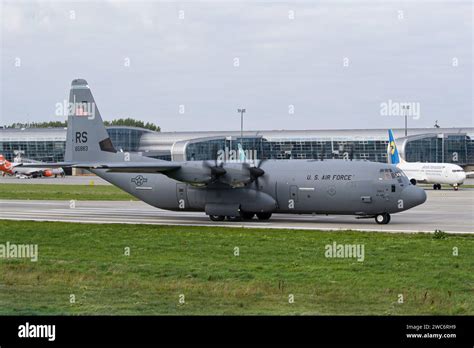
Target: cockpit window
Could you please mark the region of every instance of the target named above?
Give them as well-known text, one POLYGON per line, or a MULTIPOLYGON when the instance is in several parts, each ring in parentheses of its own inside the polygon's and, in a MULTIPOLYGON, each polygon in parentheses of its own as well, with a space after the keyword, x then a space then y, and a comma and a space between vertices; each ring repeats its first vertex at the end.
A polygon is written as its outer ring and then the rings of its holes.
POLYGON ((406 179, 406 174, 404 172, 400 171, 396 171, 395 173, 396 177, 405 177, 406 179))
POLYGON ((391 169, 380 169, 379 180, 390 180, 395 178, 395 175, 391 169))

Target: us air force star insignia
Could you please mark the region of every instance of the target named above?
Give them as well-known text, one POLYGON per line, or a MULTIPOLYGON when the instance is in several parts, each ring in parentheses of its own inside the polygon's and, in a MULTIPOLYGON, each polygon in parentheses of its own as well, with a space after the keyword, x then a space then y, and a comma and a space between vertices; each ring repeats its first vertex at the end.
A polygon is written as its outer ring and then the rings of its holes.
POLYGON ((145 183, 147 182, 147 178, 146 178, 141 175, 139 175, 131 179, 131 182, 135 183, 137 186, 141 186, 145 183))

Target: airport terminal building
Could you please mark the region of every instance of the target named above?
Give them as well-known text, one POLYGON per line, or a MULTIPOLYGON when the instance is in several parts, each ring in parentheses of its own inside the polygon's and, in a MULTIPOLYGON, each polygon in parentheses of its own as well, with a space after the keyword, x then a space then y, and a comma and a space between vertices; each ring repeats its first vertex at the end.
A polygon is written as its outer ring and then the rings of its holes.
MULTIPOLYGON (((333 158, 360 159, 387 163, 388 129, 349 129, 347 130, 300 130, 244 131, 243 136, 243 149, 252 150, 257 159, 325 159, 333 158)), ((141 153, 147 156, 167 160, 183 161, 215 159, 217 150, 226 151, 237 150, 237 145, 240 141, 240 131, 174 132, 156 132, 136 127, 114 126, 107 129, 113 144, 117 150, 141 153)), ((424 128, 408 129, 408 137, 404 137, 404 129, 393 129, 401 156, 409 162, 444 162, 453 163, 463 166, 474 166, 474 127, 466 128, 424 128)), ((18 151, 26 158, 49 162, 64 161, 66 128, 34 128, 12 129, 0 129, 0 153, 12 161, 18 151)))

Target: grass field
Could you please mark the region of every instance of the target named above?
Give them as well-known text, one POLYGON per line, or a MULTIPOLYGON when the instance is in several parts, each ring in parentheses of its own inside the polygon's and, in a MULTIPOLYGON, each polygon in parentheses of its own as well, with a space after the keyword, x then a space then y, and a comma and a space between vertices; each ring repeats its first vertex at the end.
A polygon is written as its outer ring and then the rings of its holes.
POLYGON ((474 314, 474 236, 345 232, 332 232, 172 226, 75 224, 54 222, 4 221, 0 231, 0 243, 38 244, 39 258, 37 262, 24 259, 0 259, 0 314, 192 314, 356 314, 394 314, 474 314), (364 244, 365 257, 363 263, 351 258, 325 258, 325 246, 334 242, 341 244, 364 244), (458 247, 459 255, 453 257, 453 247, 458 247), (130 247, 130 256, 123 255, 126 247, 130 247), (70 303, 70 294, 75 296, 75 303, 70 303), (294 303, 289 303, 290 294, 294 295, 294 303), (399 294, 403 295, 403 303, 398 303, 399 294), (180 295, 184 295, 184 304, 179 303, 180 295), (235 247, 239 247, 239 256, 235 256, 235 247))
POLYGON ((122 200, 136 199, 134 197, 114 186, 110 185, 97 185, 93 186, 87 185, 75 185, 53 184, 0 184, 0 199, 19 199, 42 200, 122 200))

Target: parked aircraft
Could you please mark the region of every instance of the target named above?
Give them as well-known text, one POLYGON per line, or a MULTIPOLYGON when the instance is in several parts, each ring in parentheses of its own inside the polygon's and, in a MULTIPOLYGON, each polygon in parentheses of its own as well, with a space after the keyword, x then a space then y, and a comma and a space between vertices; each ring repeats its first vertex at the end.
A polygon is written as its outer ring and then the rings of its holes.
POLYGON ((49 177, 55 177, 59 176, 64 177, 65 175, 63 168, 50 168, 46 167, 44 163, 38 162, 30 162, 41 166, 45 166, 41 168, 33 168, 23 167, 23 162, 10 162, 5 159, 3 155, 0 155, 0 170, 3 172, 3 176, 8 175, 14 175, 19 178, 26 178, 49 177))
POLYGON ((68 166, 86 169, 154 207, 177 211, 203 211, 214 221, 239 218, 252 219, 255 215, 261 220, 268 220, 273 213, 294 214, 337 214, 354 215, 360 218, 374 218, 379 225, 390 222, 390 214, 400 212, 424 203, 426 199, 425 191, 412 185, 402 171, 391 165, 364 161, 336 160, 263 160, 237 162, 201 161, 188 161, 178 162, 159 160, 133 153, 117 152, 107 132, 87 82, 80 78, 72 82, 70 94, 70 113, 68 120, 65 161, 54 166, 68 166))
POLYGON ((463 183, 466 178, 466 174, 460 166, 449 163, 436 163, 414 162, 407 162, 400 157, 394 138, 392 130, 389 130, 389 144, 388 148, 389 154, 389 163, 394 164, 407 175, 412 185, 416 185, 418 183, 424 183, 433 184, 433 189, 441 190, 441 184, 448 184, 453 186, 454 190, 458 190, 459 185, 463 183))

